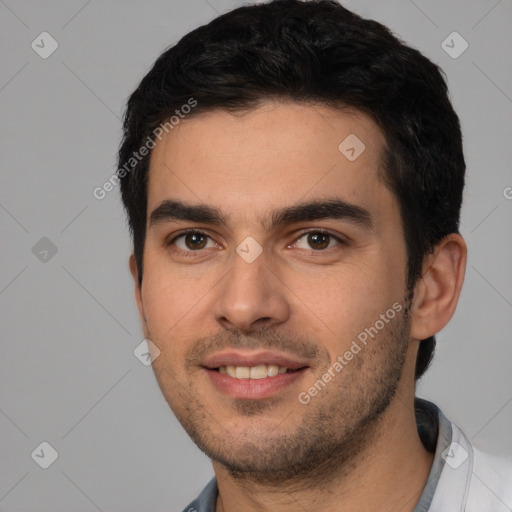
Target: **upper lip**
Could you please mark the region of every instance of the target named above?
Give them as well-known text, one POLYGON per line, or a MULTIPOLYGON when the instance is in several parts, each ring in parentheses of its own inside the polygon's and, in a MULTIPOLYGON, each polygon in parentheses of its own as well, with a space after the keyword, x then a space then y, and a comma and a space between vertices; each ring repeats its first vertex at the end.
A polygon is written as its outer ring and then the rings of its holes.
POLYGON ((227 366, 252 367, 265 364, 268 365, 274 365, 294 370, 309 366, 305 360, 282 353, 269 351, 245 351, 228 350, 216 353, 208 357, 202 362, 202 366, 210 369, 214 369, 223 366, 227 366))

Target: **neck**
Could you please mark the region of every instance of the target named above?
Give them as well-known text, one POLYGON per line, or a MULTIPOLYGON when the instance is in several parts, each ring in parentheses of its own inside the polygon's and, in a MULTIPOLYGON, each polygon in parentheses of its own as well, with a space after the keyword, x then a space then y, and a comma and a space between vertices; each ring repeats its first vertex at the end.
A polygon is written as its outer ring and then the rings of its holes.
POLYGON ((311 510, 321 507, 323 512, 334 512, 344 510, 357 510, 361 512, 374 512, 376 503, 392 505, 393 509, 403 512, 412 512, 424 488, 433 460, 434 455, 425 449, 418 435, 414 412, 414 393, 405 396, 398 391, 396 396, 377 424, 373 426, 373 431, 363 433, 364 437, 360 450, 350 459, 334 456, 328 460, 329 467, 319 468, 319 472, 300 475, 293 481, 276 482, 271 485, 263 484, 249 478, 241 479, 232 475, 218 463, 213 463, 219 489, 216 512, 233 512, 241 510, 248 512, 261 512, 274 511, 277 505, 281 512, 295 512, 302 509, 311 510))

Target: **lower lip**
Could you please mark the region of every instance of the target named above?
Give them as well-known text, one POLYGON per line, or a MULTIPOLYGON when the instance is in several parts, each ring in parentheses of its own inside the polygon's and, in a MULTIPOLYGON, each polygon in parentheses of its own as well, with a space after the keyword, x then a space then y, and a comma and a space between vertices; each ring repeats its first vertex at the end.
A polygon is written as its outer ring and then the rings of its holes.
POLYGON ((273 395, 277 392, 296 382, 302 378, 308 368, 304 368, 290 373, 279 374, 273 377, 268 377, 261 379, 241 379, 233 378, 226 374, 222 374, 215 370, 205 369, 213 385, 219 390, 225 394, 238 399, 262 399, 267 398, 273 395))

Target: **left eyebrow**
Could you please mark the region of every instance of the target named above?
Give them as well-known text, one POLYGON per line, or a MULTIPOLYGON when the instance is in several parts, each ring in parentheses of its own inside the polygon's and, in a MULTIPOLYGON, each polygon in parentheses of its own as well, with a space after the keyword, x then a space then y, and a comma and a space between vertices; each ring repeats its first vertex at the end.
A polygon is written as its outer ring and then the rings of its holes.
MULTIPOLYGON (((371 213, 363 207, 336 198, 334 199, 310 201, 278 209, 270 213, 270 223, 262 219, 263 226, 268 230, 278 226, 311 221, 334 219, 345 220, 370 230, 374 229, 374 223, 371 213)), ((151 212, 149 222, 150 227, 162 223, 173 221, 187 221, 214 225, 229 226, 228 217, 219 209, 209 205, 192 205, 173 200, 165 200, 151 212)))
POLYGON ((367 209, 340 199, 329 199, 331 200, 314 201, 302 203, 281 209, 272 213, 271 218, 271 225, 274 226, 313 221, 320 220, 335 219, 346 220, 369 230, 374 229, 374 222, 371 214, 367 209))

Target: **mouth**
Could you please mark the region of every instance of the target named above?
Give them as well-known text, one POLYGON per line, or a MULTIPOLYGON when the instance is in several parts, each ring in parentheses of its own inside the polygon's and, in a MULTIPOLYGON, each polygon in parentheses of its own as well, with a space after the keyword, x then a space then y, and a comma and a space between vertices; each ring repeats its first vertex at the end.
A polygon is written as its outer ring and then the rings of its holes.
POLYGON ((227 375, 232 378, 241 379, 250 379, 257 380, 267 378, 272 378, 283 374, 296 372, 301 370, 303 368, 295 369, 287 368, 287 367, 270 364, 263 364, 251 367, 247 366, 240 366, 228 365, 215 368, 213 370, 225 375, 227 375))
POLYGON ((216 390, 232 398, 253 400, 267 398, 285 390, 302 379, 310 367, 303 361, 282 354, 266 352, 253 353, 245 352, 225 352, 215 355, 203 363, 202 368, 207 373, 210 382, 216 390))

